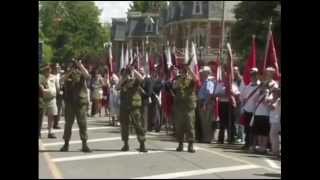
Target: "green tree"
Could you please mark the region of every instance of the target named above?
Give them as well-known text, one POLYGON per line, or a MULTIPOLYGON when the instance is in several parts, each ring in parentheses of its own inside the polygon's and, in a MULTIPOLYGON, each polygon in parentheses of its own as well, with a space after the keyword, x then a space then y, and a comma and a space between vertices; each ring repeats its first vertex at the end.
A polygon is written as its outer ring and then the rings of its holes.
POLYGON ((272 30, 275 38, 280 47, 281 27, 281 18, 280 14, 277 10, 277 7, 280 6, 280 1, 270 1, 266 2, 260 1, 243 1, 235 7, 234 11, 236 22, 232 27, 231 32, 231 40, 233 48, 240 56, 241 61, 240 67, 242 67, 244 63, 250 52, 251 42, 252 38, 252 34, 256 34, 256 39, 257 51, 264 54, 270 18, 272 18, 273 23, 272 30))
POLYGON ((52 47, 52 62, 64 62, 70 60, 72 57, 81 58, 85 61, 91 61, 99 59, 103 54, 104 49, 102 44, 110 39, 110 32, 106 29, 111 27, 103 27, 99 21, 99 17, 101 12, 95 5, 94 2, 88 1, 40 1, 41 8, 40 11, 41 31, 44 37, 46 37, 45 42, 48 46, 52 47))

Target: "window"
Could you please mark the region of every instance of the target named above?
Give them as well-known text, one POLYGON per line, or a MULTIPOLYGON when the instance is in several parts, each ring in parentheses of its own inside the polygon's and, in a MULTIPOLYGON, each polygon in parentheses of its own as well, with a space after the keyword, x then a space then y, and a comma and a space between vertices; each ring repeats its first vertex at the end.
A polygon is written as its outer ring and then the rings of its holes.
POLYGON ((183 12, 184 8, 183 3, 182 1, 179 2, 180 6, 180 16, 183 16, 183 12))
POLYGON ((202 14, 202 1, 193 1, 193 15, 197 15, 202 14))
POLYGON ((174 17, 174 6, 172 6, 171 9, 171 19, 175 18, 174 17))
POLYGON ((152 27, 153 27, 151 23, 147 23, 146 26, 146 32, 152 32, 152 27))

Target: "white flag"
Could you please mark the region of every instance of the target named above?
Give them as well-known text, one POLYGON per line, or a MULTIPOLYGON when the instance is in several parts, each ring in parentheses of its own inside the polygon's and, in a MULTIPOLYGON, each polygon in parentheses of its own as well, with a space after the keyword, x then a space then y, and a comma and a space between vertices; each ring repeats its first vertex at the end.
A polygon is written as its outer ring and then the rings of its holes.
POLYGON ((188 40, 186 40, 186 44, 184 58, 184 63, 187 64, 189 59, 189 55, 188 46, 188 40))
POLYGON ((167 60, 167 64, 168 70, 172 65, 171 54, 170 47, 168 46, 166 52, 167 60))
POLYGON ((120 70, 124 68, 125 64, 124 66, 124 56, 123 43, 122 46, 121 52, 120 63, 120 70))
POLYGON ((195 73, 197 73, 197 63, 198 65, 196 51, 196 46, 192 41, 192 50, 191 55, 192 53, 192 59, 190 65, 191 70, 195 73))
POLYGON ((125 56, 125 60, 124 67, 126 67, 129 63, 129 55, 128 44, 127 46, 125 56))
POLYGON ((133 62, 133 51, 131 47, 130 50, 130 59, 129 63, 132 64, 133 62))
POLYGON ((146 51, 145 59, 146 57, 145 62, 144 70, 146 75, 150 75, 149 66, 148 52, 146 51))

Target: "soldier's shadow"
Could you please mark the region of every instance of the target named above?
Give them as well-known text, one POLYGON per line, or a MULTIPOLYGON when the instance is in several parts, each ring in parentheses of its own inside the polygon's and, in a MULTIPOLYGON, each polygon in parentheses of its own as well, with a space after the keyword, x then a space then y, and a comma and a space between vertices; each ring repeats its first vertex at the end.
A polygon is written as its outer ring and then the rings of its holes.
MULTIPOLYGON (((58 149, 56 150, 39 150, 39 153, 52 152, 62 152, 58 149)), ((68 150, 70 151, 66 151, 69 152, 81 152, 81 150, 68 150)))
POLYGON ((121 149, 121 147, 117 149, 90 149, 94 152, 95 151, 100 152, 98 151, 102 151, 111 152, 109 151, 114 152, 122 152, 121 149))

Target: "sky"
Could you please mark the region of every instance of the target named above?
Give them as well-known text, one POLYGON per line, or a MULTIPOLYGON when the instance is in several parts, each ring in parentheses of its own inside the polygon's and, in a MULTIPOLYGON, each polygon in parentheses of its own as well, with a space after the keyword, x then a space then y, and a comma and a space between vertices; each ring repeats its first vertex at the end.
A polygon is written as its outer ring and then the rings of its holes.
POLYGON ((99 7, 97 8, 102 9, 101 15, 100 18, 100 22, 103 23, 107 22, 111 23, 113 17, 114 18, 126 18, 127 16, 127 14, 126 13, 129 7, 129 4, 131 4, 131 1, 95 1, 95 4, 99 7))

